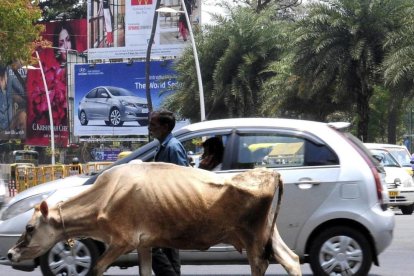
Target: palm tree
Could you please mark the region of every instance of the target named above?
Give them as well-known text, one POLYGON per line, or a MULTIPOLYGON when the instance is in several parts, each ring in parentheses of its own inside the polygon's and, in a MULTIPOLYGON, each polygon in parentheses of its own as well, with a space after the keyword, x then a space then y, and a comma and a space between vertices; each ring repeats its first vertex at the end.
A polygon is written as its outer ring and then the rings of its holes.
POLYGON ((348 98, 355 103, 357 118, 357 136, 364 141, 368 141, 369 109, 369 103, 374 91, 374 85, 383 81, 379 70, 385 54, 383 46, 388 33, 401 27, 401 15, 406 7, 407 1, 403 0, 330 0, 310 4, 308 15, 298 22, 296 32, 297 38, 295 42, 294 72, 299 75, 306 85, 307 93, 316 94, 323 98, 326 94, 335 93, 335 98, 340 99, 348 98))
POLYGON ((409 7, 405 8, 405 13, 400 15, 403 20, 402 27, 389 35, 386 40, 385 46, 388 52, 383 63, 384 80, 386 85, 394 96, 390 97, 388 122, 388 142, 392 143, 396 143, 396 130, 401 118, 402 113, 407 107, 414 95, 414 5, 412 1, 408 1, 409 7))

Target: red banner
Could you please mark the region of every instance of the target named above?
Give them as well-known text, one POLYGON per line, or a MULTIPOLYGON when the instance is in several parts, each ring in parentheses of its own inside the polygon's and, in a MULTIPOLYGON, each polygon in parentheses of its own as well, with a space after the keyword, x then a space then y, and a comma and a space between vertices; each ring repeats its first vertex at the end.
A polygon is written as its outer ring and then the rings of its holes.
MULTIPOLYGON (((67 55, 69 51, 74 50, 82 53, 86 48, 86 37, 87 29, 86 19, 61 22, 53 22, 45 24, 46 29, 42 36, 53 43, 53 48, 43 49, 38 51, 48 89, 53 120, 53 126, 55 142, 55 147, 67 147, 69 136, 68 113, 67 91, 66 82, 66 71, 67 55)), ((45 146, 50 145, 51 127, 45 87, 43 81, 40 68, 35 70, 28 70, 27 79, 27 114, 26 145, 45 146)))

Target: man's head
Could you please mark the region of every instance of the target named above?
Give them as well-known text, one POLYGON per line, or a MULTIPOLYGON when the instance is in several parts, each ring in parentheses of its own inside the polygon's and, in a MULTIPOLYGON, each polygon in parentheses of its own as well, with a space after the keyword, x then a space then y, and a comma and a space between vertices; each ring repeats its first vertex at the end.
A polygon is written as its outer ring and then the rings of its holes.
POLYGON ((171 133, 175 126, 175 122, 176 120, 174 114, 171 112, 166 110, 163 110, 159 111, 155 111, 150 114, 149 126, 148 127, 150 134, 155 138, 161 142, 162 141, 171 133))

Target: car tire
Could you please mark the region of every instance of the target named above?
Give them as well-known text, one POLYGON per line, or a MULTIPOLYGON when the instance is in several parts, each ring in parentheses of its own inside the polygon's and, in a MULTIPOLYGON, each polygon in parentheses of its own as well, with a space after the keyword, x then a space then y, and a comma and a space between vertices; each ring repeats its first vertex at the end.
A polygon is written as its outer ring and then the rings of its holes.
POLYGON ((414 209, 414 204, 406 206, 400 206, 400 211, 401 209, 402 214, 407 215, 411 215, 413 213, 414 209))
POLYGON ((93 275, 93 269, 96 263, 99 253, 97 246, 92 240, 86 239, 76 240, 73 248, 71 248, 64 242, 59 242, 46 253, 40 257, 40 267, 43 275, 46 276, 67 275, 88 276, 93 275), (72 249, 74 253, 72 255, 72 249))
POLYGON ((80 116, 80 121, 81 125, 87 125, 88 123, 87 117, 85 112, 83 111, 81 111, 80 116))
POLYGON ((114 108, 110 111, 109 118, 109 120, 112 126, 121 126, 123 125, 123 121, 121 119, 121 114, 119 110, 120 109, 114 108))
POLYGON ((140 126, 148 126, 148 120, 137 120, 140 126))
POLYGON ((344 270, 348 270, 345 274, 359 276, 367 275, 372 265, 372 251, 368 240, 362 233, 352 228, 344 226, 334 226, 323 231, 314 238, 309 251, 309 262, 314 275, 343 275, 344 270))

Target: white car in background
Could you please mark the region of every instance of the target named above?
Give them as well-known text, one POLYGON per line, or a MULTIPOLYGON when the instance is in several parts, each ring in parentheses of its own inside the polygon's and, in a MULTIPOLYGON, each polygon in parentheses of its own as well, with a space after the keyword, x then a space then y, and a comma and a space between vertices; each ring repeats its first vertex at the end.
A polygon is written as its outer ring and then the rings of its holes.
POLYGON ((405 168, 408 173, 413 177, 413 173, 411 161, 411 155, 407 148, 405 146, 401 145, 390 144, 376 143, 365 143, 365 145, 369 148, 385 149, 389 151, 403 168, 405 168))
POLYGON ((384 167, 386 174, 385 180, 387 184, 390 199, 389 206, 396 207, 400 209, 403 214, 407 215, 411 215, 414 210, 414 182, 412 176, 408 174, 407 170, 401 166, 394 156, 387 149, 379 148, 372 144, 365 144, 371 150, 372 154, 380 163, 384 167))

